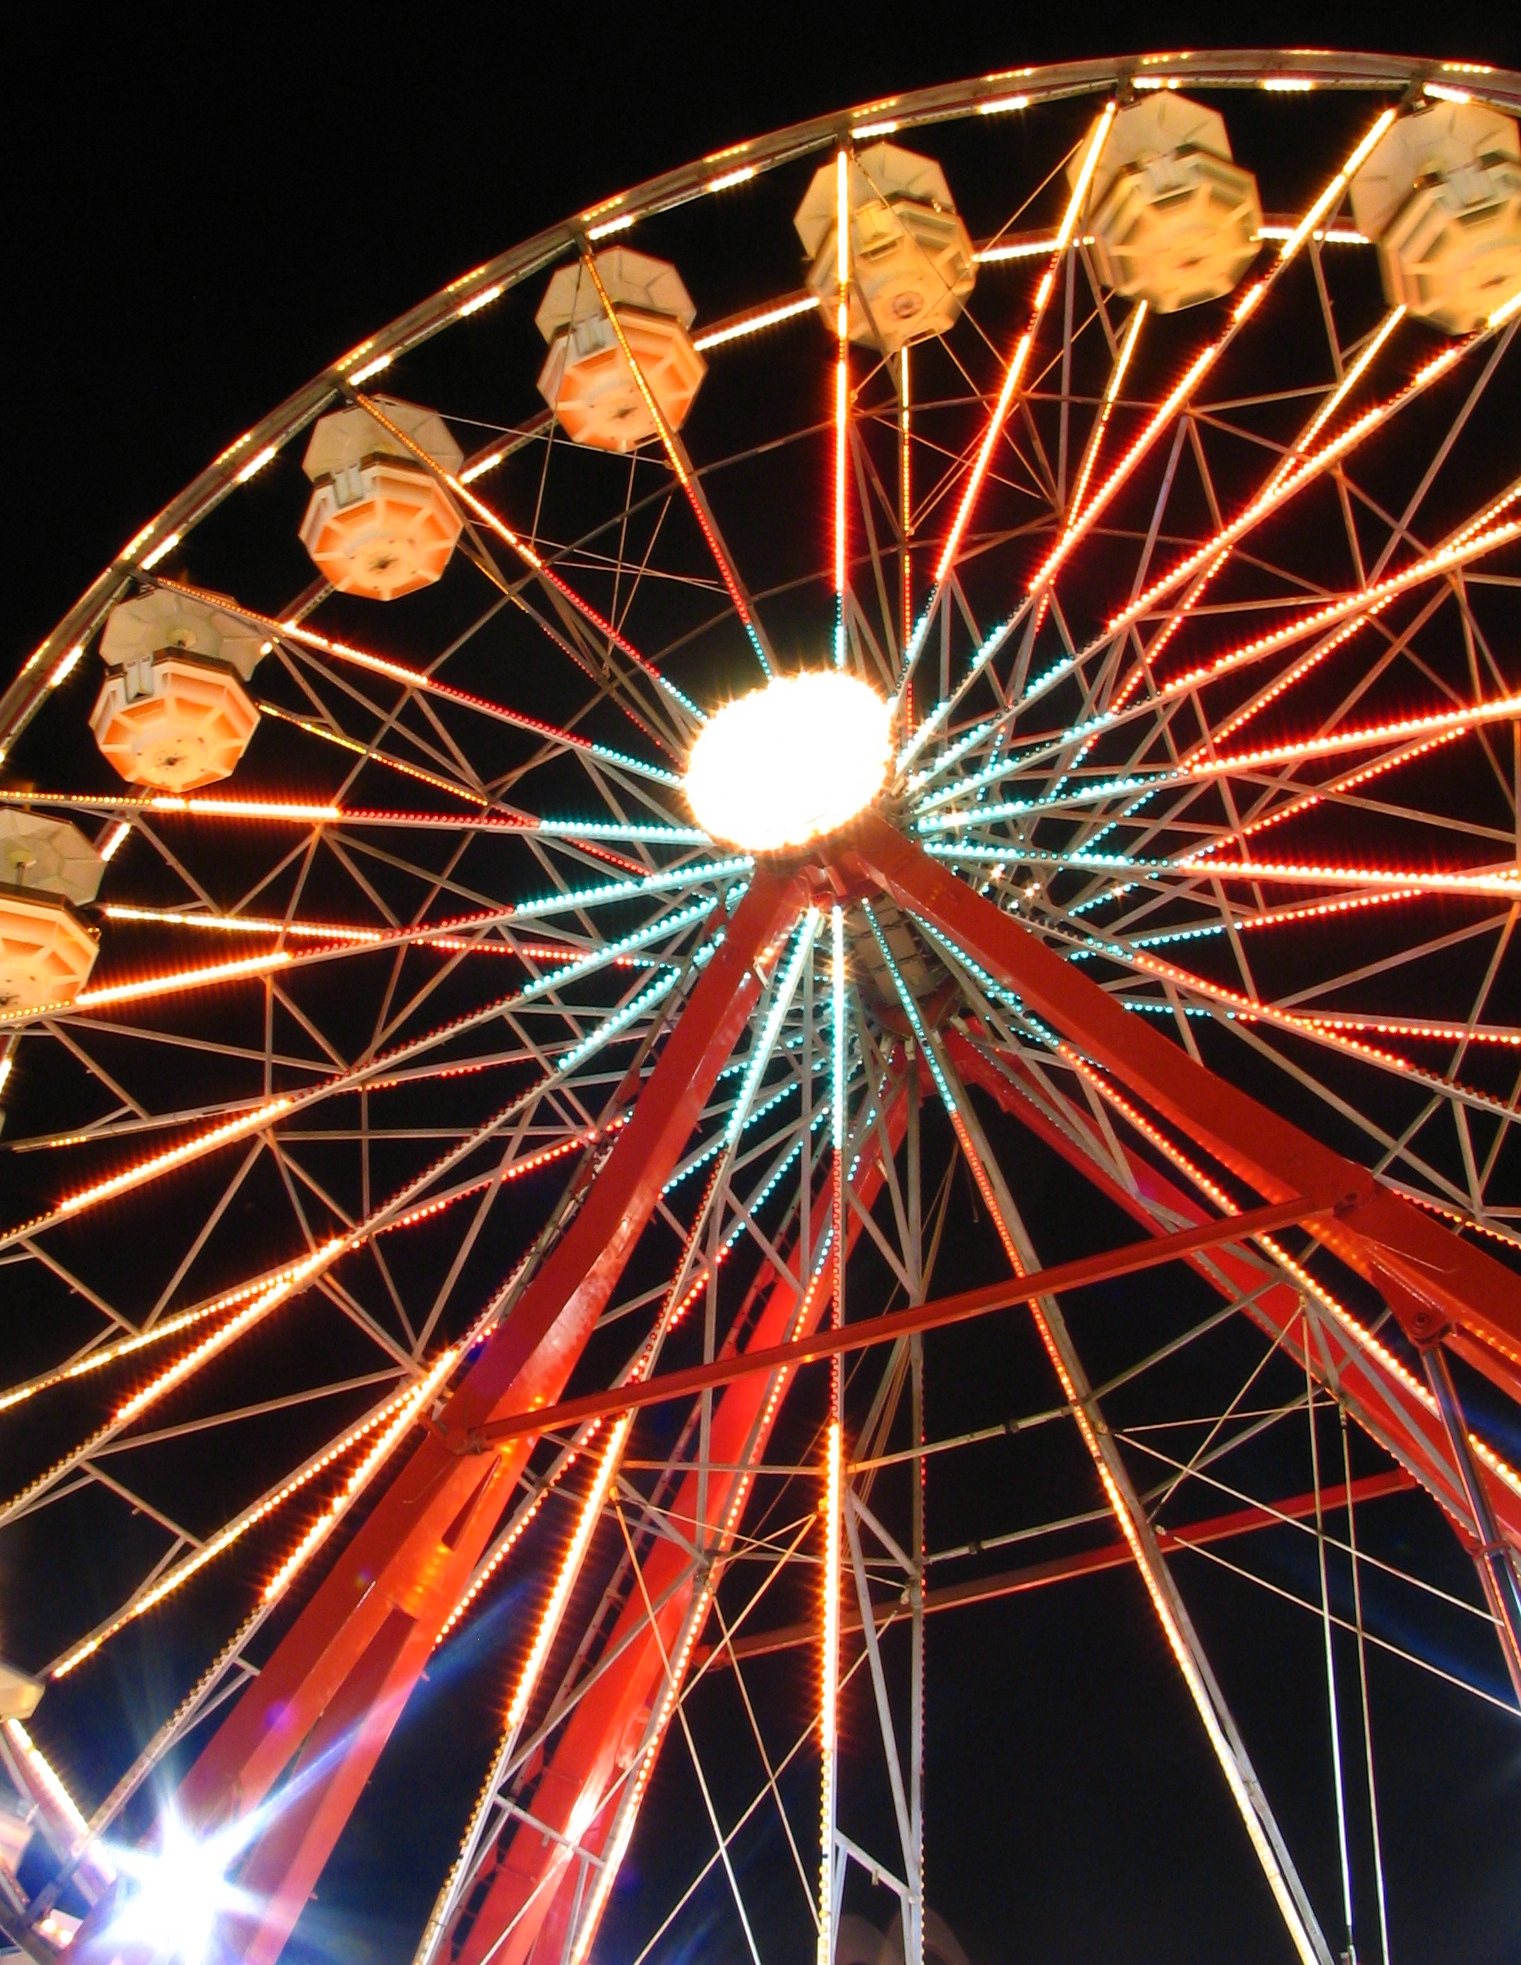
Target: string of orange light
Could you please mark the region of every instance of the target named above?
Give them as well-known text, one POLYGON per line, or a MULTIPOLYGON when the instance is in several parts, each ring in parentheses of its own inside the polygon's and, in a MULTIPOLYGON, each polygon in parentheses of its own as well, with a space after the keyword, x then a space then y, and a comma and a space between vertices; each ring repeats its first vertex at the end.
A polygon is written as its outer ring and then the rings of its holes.
MULTIPOLYGON (((136 810, 212 820, 309 825, 317 824, 518 835, 531 834, 595 850, 594 842, 610 839, 628 843, 707 845, 709 836, 698 827, 638 822, 605 821, 592 818, 554 818, 482 813, 464 817, 458 814, 227 798, 203 795, 142 797, 129 794, 78 794, 49 792, 44 802, 60 809, 93 811, 136 810)), ((37 802, 37 794, 12 794, 10 802, 37 802)), ((646 871, 636 863, 620 860, 619 864, 646 871)))
POLYGON ((268 1317, 270 1313, 297 1292, 318 1268, 324 1266, 338 1244, 325 1244, 240 1308, 215 1330, 195 1342, 154 1377, 116 1406, 108 1419, 82 1442, 26 1485, 0 1509, 0 1522, 12 1519, 154 1405, 268 1317))
POLYGON ((629 658, 667 695, 698 721, 706 721, 702 712, 608 620, 581 597, 541 554, 454 474, 444 469, 385 415, 372 398, 356 393, 355 401, 431 473, 447 485, 458 501, 539 576, 555 589, 607 642, 629 658))
MULTIPOLYGON (((1435 1398, 1382 1341, 1270 1234, 1264 1233, 1253 1238, 1299 1290, 1309 1293, 1343 1328, 1361 1354, 1372 1359, 1405 1395, 1416 1400, 1431 1417, 1440 1417, 1435 1398)), ((1090 1083, 1101 1098, 1228 1215, 1240 1212, 1236 1205, 1160 1128, 1153 1124, 1068 1044, 1059 1044, 1060 1053, 1090 1083)), ((1470 1444, 1488 1468, 1521 1497, 1521 1476, 1475 1433, 1469 1432, 1470 1444)), ((1452 1210, 1441 1210, 1466 1226, 1482 1229, 1482 1225, 1452 1210)))
POLYGON ((1200 353, 1093 496, 1084 514, 1049 554, 1028 583, 1032 594, 1051 580, 1078 541, 1085 536, 1199 384, 1231 345, 1237 332, 1256 311, 1310 237, 1320 219, 1343 194, 1352 176, 1395 118, 1395 109, 1383 110, 1284 242, 1270 268, 1236 302, 1225 331, 1200 353))
POLYGON ((934 572, 937 591, 955 560, 967 525, 1018 388, 1058 276, 1062 260, 1080 216, 1118 106, 1112 101, 1106 104, 1092 130, 1053 244, 1050 261, 1037 286, 1028 321, 1005 367, 1000 389, 984 428, 975 458, 934 572))
MULTIPOLYGON (((1350 615, 1357 626, 1399 596, 1500 549, 1521 537, 1521 518, 1473 531, 1465 526, 1464 533, 1386 578, 1321 604, 1279 628, 1252 638, 1158 685, 1142 706, 1109 709, 1079 727, 1086 748, 1091 737, 1186 695, 1250 663, 1264 660, 1310 635, 1345 622, 1350 615)), ((1508 505, 1521 495, 1521 483, 1507 491, 1499 505, 1508 505)))
POLYGON ((1485 337, 1479 335, 1453 343, 1438 353, 1394 396, 1370 408, 1320 448, 1296 459, 1291 467, 1200 547, 1194 549, 1108 620, 1104 632, 1106 640, 1155 609, 1159 603, 1286 502, 1337 465, 1370 434, 1409 405, 1444 376, 1485 337))
POLYGON ((256 705, 260 714, 291 724, 307 734, 369 762, 385 766, 433 788, 482 808, 490 804, 487 795, 475 788, 395 757, 373 745, 368 745, 315 718, 301 716, 261 698, 256 705))
MULTIPOLYGON (((703 901, 684 908, 510 994, 364 1062, 337 1073, 300 1093, 286 1094, 69 1197, 44 1213, 0 1234, 0 1250, 217 1149, 223 1145, 322 1100, 382 1078, 405 1061, 563 986, 569 979, 618 962, 619 958, 705 916, 709 903, 703 901)), ((386 1214, 399 1211, 507 1117, 524 1108, 561 1077, 553 1068, 546 1076, 523 1090, 507 1109, 467 1136, 388 1203, 386 1214)), ((586 1056, 604 1040, 596 1033, 574 1046, 574 1056, 586 1056)), ((632 891, 653 891, 656 886, 673 884, 670 879, 627 883, 632 891)), ((614 1035, 621 1027, 615 1015, 604 1027, 614 1035)), ((548 906, 559 912, 569 897, 561 896, 548 906)))
POLYGON ((1351 773, 1339 774, 1317 790, 1300 794, 1273 810, 1239 826, 1230 835, 1208 842, 1196 849, 1195 857, 1200 859, 1231 847, 1239 847, 1241 842, 1323 803, 1327 796, 1348 792, 1445 744, 1456 740, 1466 733, 1456 730, 1433 737, 1424 743, 1400 749, 1351 773))
POLYGON ((851 269, 849 175, 852 157, 843 144, 836 153, 836 353, 833 414, 834 436, 833 497, 833 580, 836 610, 833 656, 836 668, 844 666, 846 656, 846 599, 848 570, 847 487, 849 427, 849 288, 851 269))
POLYGON ((603 282, 593 254, 587 249, 582 256, 582 266, 594 287, 628 369, 635 382, 677 481, 680 485, 765 674, 772 675, 772 666, 754 609, 718 527, 702 485, 692 469, 682 441, 670 423, 625 332, 624 326, 603 282))
MULTIPOLYGON (((1406 312, 1403 305, 1392 308, 1342 378, 1271 473, 1259 497, 1273 493, 1294 470, 1315 439, 1365 375, 1406 312)), ((1230 549, 1226 547, 1199 573, 1184 600, 1172 612, 1147 647, 1145 664, 1137 664, 1116 693, 1115 706, 1122 706, 1141 685, 1148 667, 1153 668, 1172 638, 1201 601, 1212 580, 1229 561, 1230 549)))
MULTIPOLYGON (((132 1353, 157 1337, 171 1335, 217 1311, 237 1304, 258 1289, 257 1298, 117 1407, 110 1420, 0 1510, 0 1520, 9 1517, 86 1460, 151 1406, 187 1380, 311 1282, 316 1275, 375 1235, 415 1224, 481 1186, 514 1180, 601 1136, 595 1131, 528 1156, 460 1193, 397 1216, 390 1207, 343 1237, 334 1238, 305 1258, 253 1283, 165 1323, 163 1328, 111 1348, 109 1356, 98 1354, 17 1389, 0 1401, 0 1409, 45 1387, 132 1353)), ((66 1664, 71 1669, 123 1624, 155 1603, 264 1516, 345 1448, 336 1448, 240 1519, 235 1533, 225 1532, 212 1539, 197 1558, 187 1560, 182 1574, 87 1645, 66 1664)), ((361 1470, 339 1498, 345 1508, 358 1493, 369 1473, 361 1470)), ((378 1412, 359 1429, 367 1432, 384 1415, 378 1412)), ((387 1412, 412 1395, 405 1393, 387 1403, 387 1412)), ((617 1118, 603 1131, 612 1132, 625 1121, 617 1118)), ((372 1456, 366 1465, 371 1473, 380 1462, 372 1456)))
POLYGON ((391 1395, 268 1492, 251 1504, 188 1555, 135 1593, 125 1604, 64 1654, 46 1673, 53 1680, 64 1678, 132 1622, 158 1606, 274 1512, 282 1504, 335 1463, 412 1397, 411 1387, 391 1395))
MULTIPOLYGON (((1226 348, 1315 230, 1301 221, 1284 240, 1273 265, 1237 303, 1225 332, 1200 353, 1111 471, 1069 533, 1065 533, 1029 581, 1025 602, 997 630, 987 636, 962 681, 931 711, 900 751, 897 765, 903 770, 933 735, 1031 605, 1080 541, 1085 537, 1226 348)), ((1384 110, 1310 208, 1322 215, 1341 196, 1352 175, 1397 113, 1384 110)), ((1084 664, 1107 646, 1111 638, 1107 633, 1089 647, 1058 664, 1026 692, 1026 702, 1084 664)), ((933 614, 934 595, 908 652, 911 664, 933 614)))
POLYGON ((294 1274, 295 1265, 288 1264, 276 1270, 268 1271, 210 1300, 169 1316, 147 1329, 101 1345, 59 1367, 0 1392, 0 1412, 65 1382, 89 1375, 175 1335, 189 1327, 238 1304, 294 1274))
POLYGON ((1511 900, 1521 899, 1521 871, 1514 864, 1464 870, 1403 869, 1253 860, 1222 861, 1197 855, 1181 855, 1166 864, 1169 870, 1202 874, 1210 878, 1372 888, 1398 889, 1403 893, 1470 895, 1511 900))
POLYGON ((1352 750, 1388 744, 1403 747, 1406 743, 1432 737, 1456 736, 1494 722, 1512 721, 1521 716, 1521 695, 1494 699, 1454 710, 1397 718, 1379 723, 1222 756, 1199 758, 1177 777, 1207 778, 1231 773, 1257 771, 1279 764, 1337 755, 1352 750))
MULTIPOLYGON (((1521 718, 1521 697, 1506 697, 1451 711, 1433 712, 1260 748, 1250 752, 1200 757, 1178 769, 1158 771, 1152 776, 1136 773, 1119 782, 1129 791, 1139 784, 1144 797, 1210 778, 1260 773, 1282 764, 1296 764, 1372 747, 1393 746, 1397 755, 1321 787, 1310 802, 1320 802, 1328 791, 1342 790, 1479 727, 1521 718)), ((1029 801, 1016 800, 961 808, 939 806, 917 825, 921 833, 962 829, 1029 812, 1029 801)), ((1219 851, 1231 841, 1223 840, 1199 849, 1200 854, 1219 851)), ((1074 804, 1082 798, 1085 788, 1079 784, 1067 796, 1074 804)), ((1256 827, 1287 815, 1275 812, 1270 819, 1253 822, 1256 827)), ((1104 795, 1109 786, 1096 785, 1094 795, 1104 795)), ((1133 800, 1126 817, 1140 804, 1140 798, 1133 800)))
MULTIPOLYGON (((296 954, 283 950, 177 971, 164 972, 84 989, 67 1002, 0 1013, 0 1029, 9 1024, 30 1022, 50 1010, 69 1015, 270 975, 279 971, 308 966, 352 953, 357 948, 369 953, 379 947, 422 946, 454 954, 483 954, 529 959, 571 960, 575 951, 539 945, 468 939, 416 930, 399 930, 384 934, 353 931, 331 944, 296 954)), ((108 906, 107 918, 170 921, 201 926, 244 928, 248 925, 231 918, 210 918, 108 906)), ((262 923, 262 932, 289 933, 282 923, 262 923)), ((630 966, 633 958, 621 957, 616 966, 630 966)))
POLYGON ((1081 513, 1084 499, 1123 380, 1132 358, 1147 311, 1147 303, 1143 298, 1134 306, 1090 435, 1070 502, 1065 530, 1069 532, 1081 513))
POLYGON ((278 620, 224 597, 161 576, 157 583, 163 589, 242 620, 271 640, 283 639, 343 663, 382 676, 420 694, 454 704, 545 739, 668 784, 677 782, 671 772, 597 743, 496 700, 485 698, 455 687, 422 670, 325 635, 294 619, 278 620))
MULTIPOLYGON (((1361 627, 1378 615, 1386 603, 1380 602, 1369 608, 1366 614, 1356 616, 1318 646, 1301 657, 1270 685, 1250 699, 1214 730, 1214 741, 1218 742, 1232 734, 1298 682, 1361 627)), ((1512 487, 1456 532, 1448 544, 1461 544, 1490 523, 1521 494, 1521 487, 1512 487)))
POLYGON ((376 1472, 443 1385, 460 1354, 460 1345, 447 1348, 408 1394, 381 1435, 335 1496, 309 1527, 262 1590, 262 1601, 267 1604, 277 1599, 331 1533, 376 1472))

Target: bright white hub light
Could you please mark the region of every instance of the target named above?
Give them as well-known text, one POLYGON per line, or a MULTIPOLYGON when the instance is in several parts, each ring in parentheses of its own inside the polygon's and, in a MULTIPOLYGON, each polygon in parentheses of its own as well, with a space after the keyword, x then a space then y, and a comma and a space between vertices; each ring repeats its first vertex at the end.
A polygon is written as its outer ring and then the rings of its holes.
POLYGON ((838 671, 812 671, 779 678, 726 706, 704 727, 692 750, 685 781, 686 797, 699 824, 715 839, 757 852, 798 845, 836 830, 864 809, 884 784, 890 759, 890 707, 866 683, 838 671))

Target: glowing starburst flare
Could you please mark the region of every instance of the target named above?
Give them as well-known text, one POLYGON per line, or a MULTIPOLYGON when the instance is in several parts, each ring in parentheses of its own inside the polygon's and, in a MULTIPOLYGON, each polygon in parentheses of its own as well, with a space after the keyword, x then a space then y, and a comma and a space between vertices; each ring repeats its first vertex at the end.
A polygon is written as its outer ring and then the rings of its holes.
POLYGON ((840 672, 811 671, 775 680, 725 706, 703 729, 692 749, 684 786, 693 814, 711 837, 759 852, 794 847, 837 830, 864 809, 883 786, 890 759, 890 712, 887 704, 862 681, 840 672))
POLYGON ((235 1906, 241 1895, 226 1882, 223 1866, 228 1856, 217 1848, 217 1838, 202 1844, 172 1809, 164 1817, 160 1845, 154 1850, 121 1850, 118 1857, 131 1885, 121 1909, 111 1920, 107 1935, 114 1944, 156 1961, 177 1961, 179 1965, 197 1965, 208 1956, 218 1911, 235 1906))

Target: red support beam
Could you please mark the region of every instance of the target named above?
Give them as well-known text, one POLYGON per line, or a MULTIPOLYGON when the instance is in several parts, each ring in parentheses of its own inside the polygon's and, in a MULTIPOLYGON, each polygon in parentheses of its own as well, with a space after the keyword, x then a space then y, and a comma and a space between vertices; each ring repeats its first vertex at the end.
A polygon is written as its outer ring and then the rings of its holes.
MULTIPOLYGON (((679 1636, 701 1581, 685 1548, 663 1539, 651 1549, 606 1646, 617 1659, 577 1706, 547 1762, 531 1800, 531 1812, 552 1834, 522 1822, 505 1831, 483 1889, 474 1893, 466 1932, 457 1952, 441 1951, 463 1965, 522 1965, 526 1960, 560 1961, 579 1893, 579 1867, 569 1843, 601 1855, 618 1805, 630 1753, 637 1747, 657 1701, 666 1697, 668 1661, 680 1686, 690 1663, 678 1653, 679 1636), (659 1607, 648 1622, 646 1604, 659 1607)), ((715 1402, 710 1431, 706 1487, 695 1469, 684 1476, 670 1512, 680 1536, 716 1564, 709 1584, 715 1589, 751 1481, 733 1470, 763 1460, 788 1376, 775 1362, 767 1370, 754 1365, 715 1402)), ((827 1279, 800 1305, 798 1280, 773 1276, 754 1320, 742 1319, 743 1339, 726 1344, 727 1362, 777 1356, 778 1341, 789 1329, 814 1330, 829 1305, 829 1289, 827 1279)), ((854 1191, 869 1211, 885 1180, 878 1136, 873 1130, 854 1191)), ((830 1223, 827 1174, 813 1215, 817 1228, 809 1269, 816 1267, 830 1223)), ((900 1093, 884 1114, 889 1146, 895 1151, 905 1129, 904 1099, 900 1093)), ((860 1233, 859 1216, 852 1211, 846 1231, 851 1244, 860 1233)))
MULTIPOLYGON (((1446 1512, 1465 1541, 1471 1543, 1475 1532, 1438 1417, 1426 1405, 1412 1379, 1397 1374, 1372 1349, 1355 1347, 1341 1367, 1338 1389, 1361 1426, 1416 1478, 1446 1512)), ((1207 1220, 1201 1202, 1121 1143, 1135 1192, 1089 1155, 1041 1111, 1042 1091, 1018 1058, 992 1058, 959 1033, 950 1032, 946 1044, 962 1077, 986 1091, 1002 1108, 1049 1145, 1125 1212, 1158 1233, 1151 1205, 1186 1219, 1207 1220)), ((1240 1295, 1244 1314, 1303 1369, 1306 1365, 1324 1381, 1325 1362, 1313 1348, 1307 1357, 1299 1291, 1291 1282, 1270 1276, 1263 1262, 1243 1247, 1238 1239, 1187 1259, 1222 1295, 1240 1295)), ((1508 1541, 1521 1550, 1521 1499, 1491 1474, 1485 1473, 1485 1488, 1508 1541)))
MULTIPOLYGON (((273 1965, 514 1489, 533 1442, 528 1435, 491 1460, 463 1459, 431 1432, 420 1440, 373 1511, 193 1767, 180 1790, 179 1811, 202 1831, 261 1806, 288 1767, 300 1769, 286 1808, 276 1799, 239 1877, 254 1904, 226 1937, 245 1965, 273 1965)), ((576 1215, 509 1313, 488 1338, 440 1416, 444 1431, 465 1431, 559 1397, 760 994, 759 961, 786 934, 808 899, 802 876, 761 868, 666 1040, 651 1077, 576 1215)), ((106 1965, 118 1956, 100 1917, 91 1919, 71 1947, 85 1965, 106 1965)))
POLYGON ((761 1350, 748 1351, 657 1376, 639 1384, 578 1396, 547 1409, 537 1408, 512 1414, 452 1439, 461 1454, 478 1454, 526 1435, 558 1430, 697 1393, 756 1374, 789 1369, 962 1322, 1027 1301, 1033 1295, 1054 1294, 1106 1282, 1262 1232, 1311 1221, 1333 1205, 1327 1200, 1297 1199, 1236 1216, 1208 1218, 1195 1227, 1094 1255, 808 1335, 761 1350))
POLYGON ((1116 1001, 1019 922, 969 887, 873 810, 856 823, 839 858, 840 873, 875 883, 900 907, 937 926, 1040 1016, 1270 1202, 1308 1194, 1334 1194, 1342 1201, 1335 1214, 1310 1225, 1312 1234, 1383 1294, 1411 1340, 1423 1346, 1455 1331, 1465 1354, 1514 1398, 1521 1399, 1521 1278, 1374 1180, 1373 1176, 1190 1058, 1181 1048, 1116 1001))

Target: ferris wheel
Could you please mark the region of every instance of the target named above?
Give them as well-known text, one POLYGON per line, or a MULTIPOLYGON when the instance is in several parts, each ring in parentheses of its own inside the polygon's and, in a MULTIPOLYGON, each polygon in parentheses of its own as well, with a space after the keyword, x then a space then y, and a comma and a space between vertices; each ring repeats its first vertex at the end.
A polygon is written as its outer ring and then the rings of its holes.
MULTIPOLYGON (((1418 1711, 1425 1778, 1455 1792, 1477 1777, 1446 1716, 1512 1759, 1521 1693, 1521 965, 1521 355, 1521 78, 1469 64, 1246 51, 1026 69, 880 101, 702 158, 503 253, 354 348, 249 432, 122 549, 0 700, 0 1104, 4 1105, 0 1933, 34 1959, 261 1961, 337 1944, 325 1885, 379 1784, 416 1797, 415 1843, 440 1854, 424 1901, 395 1911, 415 1965, 577 1965, 599 1956, 957 1965, 956 1851, 1009 1861, 977 1748, 1031 1601, 1129 1606, 1090 1646, 1107 1684, 1167 1708, 1206 1768, 1191 1801, 1218 1841, 1239 1957, 1411 1959, 1418 1898, 1480 1958, 1461 1887, 1392 1799, 1418 1711), (412 1721, 468 1651, 471 1723, 412 1721), (972 1705, 954 1765, 936 1757, 937 1712, 972 1705)), ((1038 1777, 1106 1808, 1104 1769, 1077 1753, 1038 1777)))

